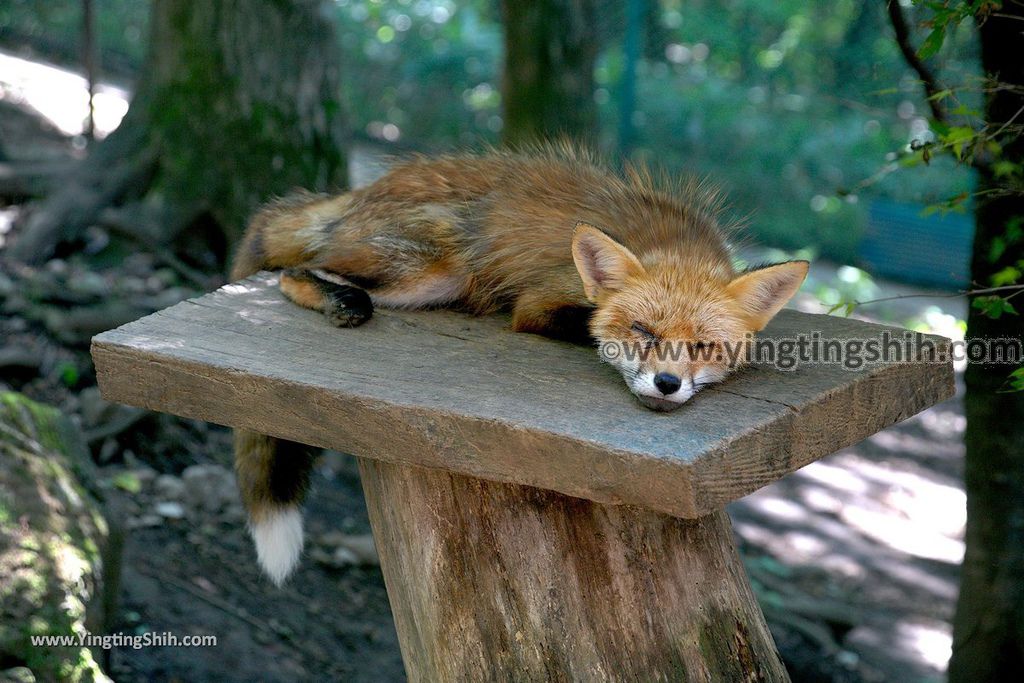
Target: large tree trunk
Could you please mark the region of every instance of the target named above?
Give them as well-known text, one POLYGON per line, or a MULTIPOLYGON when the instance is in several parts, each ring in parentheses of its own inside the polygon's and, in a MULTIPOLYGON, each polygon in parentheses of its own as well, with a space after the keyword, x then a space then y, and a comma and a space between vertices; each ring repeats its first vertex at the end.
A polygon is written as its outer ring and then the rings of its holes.
POLYGON ((505 60, 502 99, 504 114, 503 140, 512 144, 565 135, 587 138, 597 130, 593 72, 598 46, 596 0, 539 0, 532 2, 517 0, 502 0, 502 16, 505 33, 505 60))
MULTIPOLYGON (((949 677, 952 682, 1016 681, 1024 667, 1024 393, 1007 393, 1005 383, 1010 367, 970 364, 966 372, 966 480, 968 507, 966 546, 961 591, 954 622, 954 642, 949 677)), ((984 73, 1016 87, 1016 91, 1002 88, 990 94, 986 103, 986 120, 997 128, 1018 114, 1024 105, 1024 36, 1024 5, 1005 2, 1000 15, 990 16, 979 25, 984 73)), ((977 225, 972 257, 972 280, 982 286, 989 284, 992 274, 1024 258, 1024 243, 1006 239, 1010 223, 1024 219, 1024 198, 1019 191, 1011 195, 979 200, 976 212, 977 225), (1008 243, 1002 254, 994 247, 998 239, 1008 243)), ((993 320, 972 307, 968 319, 968 337, 1021 337, 1024 332, 1024 318, 1009 314, 993 320)), ((1003 157, 1018 164, 1024 163, 1024 140, 1017 134, 1003 141, 1003 157)), ((994 178, 990 169, 980 170, 980 192, 1005 186, 1005 182, 994 178)))
POLYGON ((263 198, 299 187, 325 189, 343 185, 346 175, 339 97, 338 54, 332 24, 321 12, 321 0, 153 0, 149 52, 128 116, 117 131, 96 147, 80 176, 34 211, 9 253, 16 259, 36 263, 50 256, 61 241, 72 241, 109 206, 142 198, 146 209, 142 228, 159 232, 142 238, 166 241, 197 221, 208 231, 212 222, 221 233, 221 257, 240 235, 248 215, 263 198))

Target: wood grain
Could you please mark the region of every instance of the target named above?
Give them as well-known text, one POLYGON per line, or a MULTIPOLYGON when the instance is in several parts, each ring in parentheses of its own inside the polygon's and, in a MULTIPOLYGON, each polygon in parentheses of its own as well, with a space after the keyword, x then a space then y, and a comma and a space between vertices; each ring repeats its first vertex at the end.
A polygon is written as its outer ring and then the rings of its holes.
POLYGON ((735 550, 727 514, 721 511, 690 521, 630 506, 608 506, 526 486, 490 482, 445 472, 360 458, 361 477, 409 680, 417 682, 550 681, 789 681, 735 550))
MULTIPOLYGON (((615 371, 599 361, 594 350, 511 332, 502 317, 473 318, 453 311, 378 312, 370 322, 354 331, 332 328, 320 314, 289 304, 273 285, 274 277, 263 273, 95 337, 92 350, 101 392, 109 400, 242 428, 375 459, 440 469, 490 480, 532 486, 604 503, 638 505, 679 517, 702 516, 822 456, 856 442, 953 394, 952 363, 870 364, 855 372, 827 364, 804 365, 791 373, 763 366, 747 369, 720 386, 706 389, 680 410, 666 414, 647 411, 634 400, 615 371)), ((764 333, 778 337, 802 332, 849 338, 877 336, 883 327, 844 319, 784 311, 764 333)))

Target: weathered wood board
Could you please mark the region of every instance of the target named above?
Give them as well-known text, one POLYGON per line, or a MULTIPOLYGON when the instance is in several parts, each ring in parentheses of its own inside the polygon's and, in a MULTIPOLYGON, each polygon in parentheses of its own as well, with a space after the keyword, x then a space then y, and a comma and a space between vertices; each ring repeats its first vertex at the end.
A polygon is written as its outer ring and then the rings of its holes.
MULTIPOLYGON (((759 366, 744 370, 720 386, 706 389, 675 413, 654 413, 637 404, 614 369, 600 362, 594 350, 511 332, 502 317, 475 318, 451 311, 380 312, 359 329, 334 329, 320 314, 291 305, 276 289, 274 275, 262 274, 96 336, 92 350, 100 387, 105 399, 251 430, 384 461, 414 464, 497 481, 534 486, 604 503, 637 505, 681 517, 702 516, 818 458, 860 440, 954 394, 952 363, 869 364, 854 372, 831 364, 802 365, 794 372, 759 366)), ((764 333, 775 338, 818 331, 825 338, 876 338, 883 327, 846 319, 784 311, 764 333)))

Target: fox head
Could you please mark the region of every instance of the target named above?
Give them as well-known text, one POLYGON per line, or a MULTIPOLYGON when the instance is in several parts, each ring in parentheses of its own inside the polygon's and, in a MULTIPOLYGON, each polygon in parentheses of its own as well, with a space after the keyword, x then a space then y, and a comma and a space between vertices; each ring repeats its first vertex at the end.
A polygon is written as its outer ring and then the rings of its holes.
POLYGON ((665 411, 679 407, 703 387, 721 380, 744 362, 750 335, 762 329, 796 292, 807 275, 809 264, 805 261, 793 261, 765 267, 736 275, 731 266, 720 259, 699 260, 664 251, 651 252, 642 263, 632 252, 595 227, 580 222, 573 233, 572 254, 587 297, 596 307, 590 322, 590 332, 597 341, 602 358, 619 369, 632 393, 648 408, 665 411))

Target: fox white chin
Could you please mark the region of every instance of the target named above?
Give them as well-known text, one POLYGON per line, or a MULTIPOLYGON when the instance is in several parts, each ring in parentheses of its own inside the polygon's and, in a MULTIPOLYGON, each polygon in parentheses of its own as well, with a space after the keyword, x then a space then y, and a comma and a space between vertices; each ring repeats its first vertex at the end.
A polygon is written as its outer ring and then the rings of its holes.
POLYGON ((640 394, 634 394, 642 405, 649 409, 659 412, 667 412, 672 411, 682 406, 688 399, 678 400, 671 400, 667 398, 661 398, 640 394))

